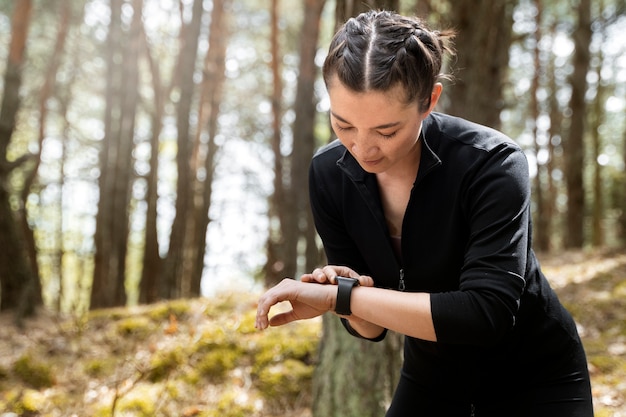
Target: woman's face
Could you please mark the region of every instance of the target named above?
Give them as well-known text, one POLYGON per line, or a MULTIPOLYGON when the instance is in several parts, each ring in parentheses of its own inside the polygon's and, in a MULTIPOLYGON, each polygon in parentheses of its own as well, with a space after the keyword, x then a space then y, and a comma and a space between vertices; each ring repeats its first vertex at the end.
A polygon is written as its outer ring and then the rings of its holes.
POLYGON ((419 145, 418 140, 423 120, 435 105, 440 93, 440 84, 433 93, 433 102, 428 112, 420 113, 417 103, 406 104, 403 100, 403 92, 400 85, 387 92, 372 91, 363 93, 357 93, 347 88, 335 78, 328 88, 330 103, 330 115, 332 128, 342 143, 354 157, 365 171, 377 174, 414 174, 419 162, 419 145))

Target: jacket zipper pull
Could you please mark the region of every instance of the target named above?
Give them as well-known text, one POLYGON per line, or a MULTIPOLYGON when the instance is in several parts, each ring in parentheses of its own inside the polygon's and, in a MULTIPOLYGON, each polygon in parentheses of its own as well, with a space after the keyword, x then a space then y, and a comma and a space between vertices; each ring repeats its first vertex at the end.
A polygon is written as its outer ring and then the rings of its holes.
POLYGON ((404 273, 404 269, 400 269, 400 276, 398 289, 401 291, 404 291, 405 289, 404 273))

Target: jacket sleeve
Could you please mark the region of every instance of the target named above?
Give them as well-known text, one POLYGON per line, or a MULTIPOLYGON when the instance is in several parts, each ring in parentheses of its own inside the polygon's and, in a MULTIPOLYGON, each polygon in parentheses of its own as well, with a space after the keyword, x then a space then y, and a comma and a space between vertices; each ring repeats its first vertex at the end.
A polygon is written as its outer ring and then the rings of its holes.
MULTIPOLYGON (((343 221, 343 216, 338 197, 332 198, 335 193, 339 192, 337 187, 340 181, 338 180, 331 184, 322 180, 315 163, 312 163, 309 170, 309 192, 311 209, 317 231, 322 241, 327 258, 328 264, 347 266, 360 273, 365 273, 367 267, 354 243, 347 232, 343 221)), ((352 328, 348 320, 342 318, 341 322, 345 329, 353 336, 375 342, 382 341, 385 337, 387 332, 386 328, 377 338, 365 338, 352 328)))
POLYGON ((527 160, 521 149, 509 144, 492 150, 483 160, 478 161, 466 177, 462 189, 464 194, 461 200, 469 229, 469 239, 467 243, 460 279, 459 291, 431 294, 431 309, 438 342, 461 344, 489 345, 501 340, 514 326, 525 284, 525 271, 528 252, 530 229, 530 189, 527 160))
MULTIPOLYGON (((310 204, 316 229, 322 241, 327 259, 328 264, 347 266, 360 273, 366 273, 367 266, 354 243, 347 232, 343 218, 344 214, 341 205, 341 200, 337 195, 341 193, 341 179, 335 179, 331 183, 321 172, 332 167, 318 166, 314 158, 309 170, 309 192, 310 204)), ((337 169, 334 165, 331 169, 337 169)))

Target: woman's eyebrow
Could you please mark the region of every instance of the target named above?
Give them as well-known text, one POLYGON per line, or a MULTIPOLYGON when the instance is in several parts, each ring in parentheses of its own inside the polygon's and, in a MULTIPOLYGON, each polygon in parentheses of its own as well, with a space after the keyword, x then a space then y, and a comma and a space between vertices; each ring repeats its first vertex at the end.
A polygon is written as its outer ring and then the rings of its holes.
MULTIPOLYGON (((401 123, 401 122, 397 121, 373 127, 372 129, 385 129, 395 127, 401 123)), ((330 112, 333 117, 340 121, 340 122, 348 124, 352 124, 350 122, 335 113, 331 111, 330 112)))

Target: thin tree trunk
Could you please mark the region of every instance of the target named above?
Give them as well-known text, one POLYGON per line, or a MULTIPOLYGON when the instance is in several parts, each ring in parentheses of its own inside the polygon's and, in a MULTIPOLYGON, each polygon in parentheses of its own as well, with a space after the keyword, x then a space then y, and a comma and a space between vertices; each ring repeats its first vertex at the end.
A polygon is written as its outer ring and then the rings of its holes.
MULTIPOLYGON (((554 143, 562 137, 562 112, 560 108, 556 93, 558 88, 555 76, 550 76, 548 89, 550 98, 548 103, 549 107, 550 127, 548 133, 548 145, 549 157, 546 171, 546 192, 545 205, 543 211, 544 220, 543 224, 551 238, 546 243, 548 246, 544 249, 549 252, 555 246, 554 237, 556 211, 557 187, 553 178, 553 174, 557 168, 561 165, 554 148, 559 145, 554 143)), ((553 55, 550 59, 547 70, 550 75, 555 73, 554 65, 555 66, 553 55)), ((551 29, 551 33, 554 34, 555 28, 554 25, 551 29)))
POLYGON ((584 138, 586 115, 587 111, 585 97, 587 89, 587 75, 590 63, 590 53, 589 49, 592 35, 591 26, 591 0, 580 0, 578 7, 578 23, 577 28, 573 35, 575 50, 573 56, 573 71, 570 81, 572 91, 570 100, 571 120, 569 131, 564 144, 565 158, 565 171, 567 190, 567 217, 565 247, 570 248, 581 248, 584 243, 584 207, 585 203, 583 174, 584 158, 584 138))
POLYGON ((192 102, 195 88, 194 76, 202 17, 203 13, 202 0, 194 0, 192 7, 192 15, 190 23, 182 27, 182 41, 177 72, 180 76, 180 96, 177 106, 177 126, 178 144, 176 160, 177 170, 176 202, 175 206, 176 212, 172 226, 168 253, 164 263, 164 272, 161 290, 161 296, 166 299, 179 298, 182 294, 182 285, 185 268, 185 245, 187 241, 188 223, 187 218, 193 218, 191 185, 193 177, 191 170, 191 132, 190 119, 192 102))
POLYGON ((286 228, 286 218, 285 192, 283 162, 284 158, 281 151, 282 138, 281 131, 283 111, 282 96, 283 92, 281 68, 282 57, 279 42, 279 0, 272 0, 270 8, 271 22, 271 33, 270 38, 271 60, 270 64, 273 84, 271 100, 273 121, 271 146, 274 157, 274 178, 273 183, 274 189, 269 201, 268 222, 268 237, 266 245, 267 260, 264 269, 265 286, 269 287, 278 282, 285 277, 285 267, 284 260, 287 256, 284 252, 284 232, 286 228))
POLYGON ((26 171, 23 186, 20 197, 21 203, 19 217, 25 241, 27 255, 32 273, 35 278, 33 282, 35 286, 36 297, 35 304, 39 306, 43 303, 39 278, 39 270, 34 232, 29 224, 27 200, 32 191, 33 185, 36 181, 41 160, 41 153, 43 148, 47 125, 48 107, 48 101, 53 93, 58 69, 64 48, 70 21, 71 7, 67 2, 60 3, 59 26, 55 43, 48 65, 43 84, 40 91, 39 108, 38 151, 32 156, 33 166, 26 171))
POLYGON ((158 63, 152 58, 145 32, 142 30, 142 50, 150 69, 154 99, 151 121, 152 133, 150 140, 151 149, 150 160, 150 171, 146 178, 146 221, 144 239, 144 249, 142 265, 142 273, 140 281, 139 302, 144 304, 156 302, 159 298, 159 288, 162 275, 162 259, 159 252, 157 225, 158 182, 159 158, 159 142, 162 126, 162 121, 164 110, 164 98, 161 72, 158 63))
MULTIPOLYGON (((603 168, 599 161, 600 154, 602 153, 602 139, 600 131, 605 119, 605 112, 604 105, 606 101, 607 93, 607 86, 602 77, 602 67, 604 66, 605 58, 603 51, 599 49, 597 55, 597 64, 596 71, 597 77, 596 96, 593 102, 593 107, 591 113, 591 124, 590 129, 592 145, 593 182, 592 223, 592 246, 599 247, 605 243, 605 237, 602 223, 604 215, 604 192, 602 174, 603 168)), ((602 45, 606 42, 606 31, 601 28, 602 45)))
POLYGON ((315 60, 319 35, 321 14, 326 0, 305 0, 304 18, 300 41, 300 55, 299 74, 294 107, 295 118, 293 126, 293 148, 290 158, 291 180, 289 190, 286 196, 285 237, 285 262, 284 274, 288 277, 295 277, 298 270, 298 243, 306 236, 305 229, 314 225, 307 223, 307 214, 309 210, 308 185, 308 167, 316 145, 314 130, 316 107, 314 99, 314 86, 318 75, 315 60))
POLYGON ((142 10, 142 0, 133 1, 134 12, 129 32, 124 36, 121 14, 122 0, 111 0, 111 20, 107 45, 107 102, 105 116, 105 136, 101 153, 100 195, 95 235, 96 251, 90 309, 126 305, 125 279, 129 229, 128 216, 132 176, 132 153, 134 138, 135 117, 138 101, 138 57, 142 10))
POLYGON ((117 264, 120 260, 114 257, 114 246, 115 240, 113 234, 114 211, 115 175, 115 162, 118 150, 116 138, 119 138, 120 114, 118 100, 122 93, 122 73, 120 66, 121 58, 118 51, 119 47, 122 43, 121 14, 122 0, 110 0, 110 21, 105 53, 107 66, 106 79, 106 104, 104 118, 104 132, 100 152, 100 167, 98 211, 96 217, 94 271, 90 302, 90 309, 109 307, 114 305, 115 282, 112 278, 118 269, 117 264))
POLYGON ((541 0, 535 0, 535 4, 537 12, 535 18, 536 29, 533 36, 535 41, 533 50, 534 68, 531 86, 529 93, 530 99, 530 112, 533 122, 534 151, 537 158, 537 171, 534 181, 534 188, 533 192, 537 208, 535 219, 535 242, 538 249, 542 251, 548 251, 550 244, 550 231, 547 225, 549 220, 546 214, 546 195, 544 192, 544 186, 550 174, 546 169, 545 165, 540 163, 539 159, 542 149, 539 140, 538 122, 540 114, 540 105, 537 97, 540 86, 540 79, 542 72, 542 65, 540 55, 540 43, 542 36, 542 24, 543 8, 541 0))
POLYGON ((31 17, 32 5, 32 0, 16 0, 11 22, 12 26, 8 57, 4 82, 4 88, 0 113, 0 249, 0 306, 0 310, 14 310, 16 314, 16 321, 20 324, 23 317, 34 313, 35 302, 38 298, 35 293, 36 287, 33 281, 37 279, 31 269, 26 253, 25 241, 10 204, 11 193, 9 183, 10 172, 30 157, 26 156, 12 162, 7 161, 7 150, 15 129, 16 115, 20 106, 19 92, 22 81, 22 69, 24 62, 27 35, 31 17))
MULTIPOLYGON (((230 0, 213 0, 213 8, 211 14, 211 24, 209 38, 209 49, 205 58, 201 105, 199 112, 201 125, 205 125, 208 138, 204 148, 204 166, 205 176, 203 180, 196 179, 196 189, 195 226, 193 230, 191 269, 188 275, 190 279, 188 296, 199 296, 201 292, 201 281, 205 263, 206 241, 207 230, 210 220, 209 214, 212 194, 212 188, 215 171, 215 161, 218 149, 215 139, 218 128, 218 117, 220 113, 220 106, 225 78, 225 67, 226 49, 228 36, 226 8, 230 0)), ((200 145, 200 128, 195 141, 200 145)))
POLYGON ((452 9, 451 24, 458 32, 456 39, 457 57, 455 66, 458 70, 455 83, 450 87, 447 112, 497 129, 501 126, 500 113, 503 107, 502 91, 506 80, 513 25, 513 9, 516 2, 512 0, 460 0, 455 3, 452 9))
MULTIPOLYGON (((620 214, 618 220, 619 225, 619 229, 618 238, 622 245, 622 246, 626 247, 626 175, 622 177, 621 188, 621 192, 617 193, 622 197, 619 200, 618 205, 620 209, 620 214)), ((622 156, 623 166, 626 167, 626 130, 624 130, 622 137, 622 156)))

